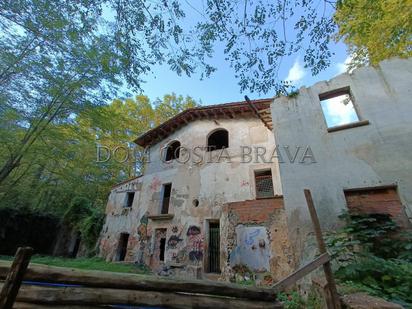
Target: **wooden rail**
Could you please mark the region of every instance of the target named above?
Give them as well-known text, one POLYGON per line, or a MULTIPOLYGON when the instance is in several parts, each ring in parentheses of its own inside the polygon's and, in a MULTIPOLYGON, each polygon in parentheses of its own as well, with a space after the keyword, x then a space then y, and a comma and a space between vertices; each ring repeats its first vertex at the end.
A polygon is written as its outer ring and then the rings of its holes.
MULTIPOLYGON (((330 261, 326 261, 323 265, 325 276, 327 283, 327 297, 326 301, 328 309, 341 309, 341 304, 333 274, 331 266, 330 261)), ((311 193, 309 189, 304 189, 304 193, 307 204, 313 225, 316 237, 318 248, 320 253, 323 254, 327 252, 325 243, 323 238, 319 220, 317 214, 316 209, 314 205, 311 193)))
MULTIPOLYGON (((24 277, 24 281, 65 284, 79 286, 61 287, 38 286, 26 284, 22 285, 17 298, 18 302, 34 304, 46 304, 55 306, 72 305, 93 306, 115 304, 153 306, 165 306, 173 308, 251 308, 282 308, 281 304, 276 301, 276 295, 273 289, 266 288, 248 287, 225 283, 194 280, 165 279, 144 275, 98 271, 91 271, 31 264, 24 277)), ((10 262, 0 261, 0 280, 5 278, 10 268, 10 262)))

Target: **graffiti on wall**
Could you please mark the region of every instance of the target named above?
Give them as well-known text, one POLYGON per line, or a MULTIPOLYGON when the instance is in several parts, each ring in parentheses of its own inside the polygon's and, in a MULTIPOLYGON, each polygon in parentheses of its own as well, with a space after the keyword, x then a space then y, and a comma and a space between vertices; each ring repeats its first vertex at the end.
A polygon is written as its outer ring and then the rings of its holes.
POLYGON ((152 180, 149 187, 151 191, 158 191, 160 188, 162 184, 162 182, 156 175, 152 180))
POLYGON ((202 262, 203 258, 203 242, 204 244, 203 238, 200 227, 198 227, 193 225, 188 228, 187 232, 188 240, 187 250, 189 259, 192 263, 197 265, 202 262))
POLYGON ((271 256, 268 236, 266 227, 262 226, 250 226, 238 225, 236 228, 236 245, 230 254, 230 266, 233 267, 237 265, 245 265, 252 270, 256 272, 263 272, 271 270, 269 262, 271 256))
POLYGON ((137 233, 139 237, 138 239, 139 245, 138 263, 144 264, 144 251, 146 247, 146 243, 148 239, 148 231, 147 227, 148 223, 148 213, 146 212, 142 217, 140 220, 140 224, 137 228, 137 233))
POLYGON ((187 261, 187 255, 185 249, 184 251, 184 246, 182 234, 182 228, 176 225, 174 225, 171 229, 172 234, 169 238, 167 242, 167 251, 168 257, 171 262, 175 264, 185 264, 187 261))
POLYGON ((171 235, 169 239, 168 238, 167 246, 168 244, 168 249, 176 249, 178 245, 183 239, 182 239, 177 235, 171 235))

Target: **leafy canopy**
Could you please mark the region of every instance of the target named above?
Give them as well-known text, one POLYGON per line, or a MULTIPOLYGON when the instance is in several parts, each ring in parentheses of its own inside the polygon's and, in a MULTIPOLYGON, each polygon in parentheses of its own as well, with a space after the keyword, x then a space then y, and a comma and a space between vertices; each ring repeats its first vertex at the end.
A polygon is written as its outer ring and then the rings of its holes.
POLYGON ((382 60, 397 56, 402 57, 412 57, 412 0, 343 0, 338 2, 337 9, 335 15, 335 21, 339 28, 337 38, 342 39, 347 45, 352 58, 351 67, 361 66, 367 64, 377 65, 382 60))

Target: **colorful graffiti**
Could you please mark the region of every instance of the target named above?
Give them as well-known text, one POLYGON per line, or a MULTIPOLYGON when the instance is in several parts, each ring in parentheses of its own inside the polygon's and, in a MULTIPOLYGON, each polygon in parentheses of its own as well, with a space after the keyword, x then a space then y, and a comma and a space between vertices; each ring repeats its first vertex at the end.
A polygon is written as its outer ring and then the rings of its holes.
POLYGON ((193 236, 201 234, 201 229, 198 227, 193 225, 189 227, 187 231, 187 236, 193 236))
POLYGON ((178 245, 183 239, 182 239, 177 235, 171 235, 169 239, 168 238, 167 246, 168 244, 168 249, 176 249, 178 245))
POLYGON ((201 228, 193 225, 187 229, 188 243, 187 248, 189 260, 193 263, 196 264, 202 263, 201 262, 203 258, 203 246, 204 244, 203 237, 201 234, 201 228))
POLYGON ((147 240, 147 231, 148 217, 148 213, 145 213, 140 220, 140 224, 137 229, 137 232, 139 236, 139 240, 142 241, 143 241, 147 240))

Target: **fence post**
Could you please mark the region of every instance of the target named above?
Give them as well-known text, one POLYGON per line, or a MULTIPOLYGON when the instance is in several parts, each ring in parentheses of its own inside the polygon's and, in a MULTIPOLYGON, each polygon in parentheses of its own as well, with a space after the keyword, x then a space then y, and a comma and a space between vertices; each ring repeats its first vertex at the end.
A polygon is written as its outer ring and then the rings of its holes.
POLYGON ((0 293, 0 308, 5 309, 12 309, 24 276, 32 255, 33 249, 29 247, 19 247, 16 252, 14 260, 8 273, 0 293))
MULTIPOLYGON (((313 201, 311 193, 309 189, 304 189, 304 193, 314 228, 317 241, 318 248, 321 255, 327 252, 325 243, 323 239, 322 233, 319 221, 313 201)), ((327 282, 327 286, 330 292, 330 295, 333 305, 332 309, 340 309, 341 307, 340 299, 337 290, 335 281, 333 275, 330 262, 328 260, 323 266, 325 277, 327 282)))

